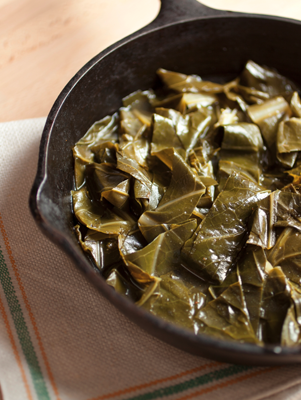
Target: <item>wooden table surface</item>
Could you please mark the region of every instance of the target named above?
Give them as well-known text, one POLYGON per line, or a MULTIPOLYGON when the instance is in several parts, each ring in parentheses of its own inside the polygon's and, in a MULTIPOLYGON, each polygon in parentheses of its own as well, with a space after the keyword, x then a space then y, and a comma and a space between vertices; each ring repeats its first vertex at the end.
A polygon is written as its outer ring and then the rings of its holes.
MULTIPOLYGON (((154 19, 158 12, 160 5, 159 0, 0 0, 0 122, 37 117, 46 116, 59 93, 72 76, 91 58, 109 45, 142 27, 154 19)), ((204 0, 203 3, 214 8, 284 16, 301 20, 301 0, 204 0)))

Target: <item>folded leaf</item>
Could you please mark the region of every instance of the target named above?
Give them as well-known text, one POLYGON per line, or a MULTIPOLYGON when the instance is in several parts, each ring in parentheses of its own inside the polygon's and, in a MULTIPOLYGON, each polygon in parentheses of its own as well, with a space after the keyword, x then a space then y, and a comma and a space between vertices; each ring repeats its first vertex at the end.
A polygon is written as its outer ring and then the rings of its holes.
POLYGON ((164 83, 168 88, 176 91, 185 93, 186 92, 197 93, 201 92, 210 93, 221 93, 223 90, 223 85, 206 81, 202 81, 201 77, 194 75, 187 75, 165 70, 166 69, 158 69, 157 73, 164 83))
POLYGON ((253 329, 257 337, 261 338, 260 325, 261 306, 264 284, 269 268, 265 253, 262 249, 251 246, 247 246, 239 259, 237 264, 238 268, 238 275, 249 316, 253 329))
POLYGON ((198 323, 195 321, 194 316, 206 303, 206 296, 200 289, 198 282, 191 282, 187 279, 183 279, 181 275, 173 272, 161 276, 160 286, 156 291, 143 306, 153 314, 177 325, 192 330, 196 333, 198 333, 198 323))
POLYGON ((114 234, 118 235, 120 232, 129 230, 131 227, 131 223, 123 220, 115 214, 107 209, 106 209, 99 203, 92 201, 89 196, 86 187, 84 187, 77 191, 72 191, 73 208, 77 220, 87 227, 89 229, 108 234, 114 234))
POLYGON ((225 173, 226 177, 230 175, 232 170, 242 173, 248 176, 256 182, 259 183, 262 170, 261 164, 262 160, 263 143, 260 131, 256 125, 248 123, 238 123, 224 126, 224 135, 221 147, 219 165, 220 171, 225 173))
POLYGON ((133 301, 136 302, 140 301, 145 294, 148 290, 148 287, 145 285, 140 285, 130 274, 126 268, 122 263, 120 263, 111 271, 106 280, 107 284, 111 286, 117 292, 128 298, 133 301))
POLYGON ((277 137, 277 133, 280 122, 286 118, 291 117, 291 111, 289 105, 283 97, 276 97, 266 101, 261 104, 253 105, 248 108, 247 112, 252 121, 259 126, 264 139, 268 147, 271 148, 276 143, 277 137))
POLYGON ((280 267, 275 267, 268 272, 268 275, 265 283, 261 309, 262 307, 261 317, 263 321, 262 326, 262 334, 264 342, 273 344, 280 343, 281 339, 282 329, 288 310, 291 304, 291 293, 289 284, 285 276, 280 267))
POLYGON ((153 241, 142 249, 132 253, 124 255, 124 260, 126 264, 129 262, 137 266, 150 275, 160 276, 176 269, 180 261, 180 252, 184 242, 190 238, 196 227, 196 220, 192 220, 173 229, 171 229, 164 233, 159 234, 153 241))
MULTIPOLYGON (((163 162, 171 169, 173 160, 173 154, 176 152, 185 158, 185 151, 179 138, 176 132, 176 128, 173 122, 170 118, 163 117, 157 114, 154 114, 154 119, 153 134, 151 146, 151 154, 156 156, 163 162)), ((181 130, 185 129, 185 125, 182 123, 181 130)))
POLYGON ((297 156, 297 152, 301 150, 301 119, 296 118, 292 118, 288 120, 281 122, 278 129, 277 138, 277 157, 280 162, 286 167, 293 167, 295 163, 297 156))
POLYGON ((129 176, 118 170, 113 166, 109 164, 101 164, 91 163, 86 167, 86 171, 85 173, 88 187, 92 197, 96 200, 100 200, 102 197, 104 192, 108 192, 115 188, 119 187, 120 188, 115 190, 123 191, 125 195, 128 191, 129 176))
POLYGON ((217 198, 196 233, 193 241, 187 241, 182 250, 182 254, 186 268, 201 276, 201 277, 210 281, 220 282, 224 281, 230 268, 244 244, 246 239, 247 225, 247 221, 256 203, 268 195, 268 193, 257 185, 240 175, 231 175, 228 180, 224 189, 217 198))
POLYGON ((282 268, 284 274, 290 281, 295 283, 301 286, 301 233, 293 228, 287 227, 289 228, 285 228, 277 240, 275 245, 268 255, 268 259, 273 266, 278 266, 282 268))
POLYGON ((256 337, 249 319, 248 313, 244 299, 241 286, 239 282, 238 282, 231 285, 216 299, 210 302, 200 310, 195 319, 202 321, 204 325, 203 329, 200 327, 200 332, 206 333, 206 327, 210 328, 213 335, 216 330, 217 334, 221 332, 227 336, 238 341, 241 341, 253 343, 258 343, 258 339, 256 337))
POLYGON ((180 157, 175 154, 173 159, 173 163, 172 167, 173 173, 171 182, 160 203, 155 211, 147 211, 143 213, 139 220, 139 226, 142 231, 144 226, 158 225, 163 224, 179 224, 189 219, 200 198, 205 192, 205 187, 199 180, 197 176, 193 174, 188 165, 180 157))
POLYGON ((103 190, 101 193, 102 197, 109 201, 111 204, 119 208, 124 208, 127 203, 129 199, 129 195, 130 183, 129 179, 126 180, 120 183, 115 187, 111 189, 103 190))
POLYGON ((152 183, 150 174, 138 164, 138 162, 131 158, 129 158, 122 152, 117 152, 117 167, 118 169, 127 173, 135 178, 148 187, 149 191, 151 190, 152 183))
POLYGON ((99 121, 95 122, 89 129, 87 132, 76 144, 81 146, 85 145, 89 146, 90 144, 94 146, 103 141, 110 141, 115 142, 118 138, 118 126, 119 120, 118 113, 116 113, 111 116, 107 116, 99 121))
POLYGON ((240 84, 266 93, 271 97, 282 95, 286 93, 291 93, 296 90, 295 85, 288 79, 280 74, 276 71, 270 68, 259 65, 253 61, 248 61, 243 71, 240 76, 240 84))

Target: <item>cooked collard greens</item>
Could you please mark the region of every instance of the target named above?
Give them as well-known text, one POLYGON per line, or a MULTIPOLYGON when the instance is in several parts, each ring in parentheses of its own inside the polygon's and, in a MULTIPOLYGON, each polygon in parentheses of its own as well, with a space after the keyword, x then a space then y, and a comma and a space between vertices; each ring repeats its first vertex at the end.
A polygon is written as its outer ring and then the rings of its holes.
POLYGON ((301 105, 298 89, 291 81, 274 70, 248 61, 239 77, 225 84, 203 81, 201 77, 159 69, 157 73, 163 83, 159 90, 136 91, 123 99, 123 106, 114 114, 94 123, 73 148, 75 167, 75 188, 72 192, 73 210, 78 222, 75 231, 81 246, 112 288, 155 315, 199 334, 207 334, 222 339, 263 345, 268 343, 295 346, 301 343, 301 105))

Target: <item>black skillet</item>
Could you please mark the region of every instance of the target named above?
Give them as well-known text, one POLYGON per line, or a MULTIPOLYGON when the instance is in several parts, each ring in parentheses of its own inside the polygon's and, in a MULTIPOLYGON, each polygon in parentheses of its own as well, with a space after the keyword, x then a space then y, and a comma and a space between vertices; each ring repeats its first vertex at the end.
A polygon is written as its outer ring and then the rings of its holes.
POLYGON ((37 175, 30 196, 30 208, 37 223, 44 233, 70 256, 76 266, 80 268, 97 287, 102 294, 132 320, 148 332, 166 342, 191 353, 222 361, 245 364, 266 365, 295 363, 301 361, 301 348, 282 348, 278 346, 260 347, 253 345, 221 341, 203 335, 199 336, 170 324, 144 311, 111 289, 81 251, 73 232, 74 221, 71 209, 70 192, 73 187, 73 165, 71 148, 95 121, 115 111, 121 106, 121 99, 126 95, 138 89, 147 89, 157 84, 155 71, 160 67, 189 74, 197 74, 216 81, 225 81, 239 74, 247 60, 251 59, 258 63, 275 68, 281 73, 293 80, 297 85, 301 83, 301 61, 300 52, 301 22, 275 17, 228 12, 211 9, 192 0, 161 0, 161 10, 158 17, 148 26, 111 46, 96 56, 81 69, 62 91, 51 110, 44 129, 41 142, 37 175))

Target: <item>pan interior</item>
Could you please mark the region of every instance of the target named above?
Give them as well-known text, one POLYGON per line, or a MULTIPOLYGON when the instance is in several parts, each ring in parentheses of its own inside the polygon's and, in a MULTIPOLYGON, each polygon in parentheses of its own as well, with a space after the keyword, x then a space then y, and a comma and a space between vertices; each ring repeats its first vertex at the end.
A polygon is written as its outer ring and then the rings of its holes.
MULTIPOLYGON (((116 111, 121 105, 121 99, 133 91, 140 89, 144 90, 158 85, 156 70, 162 68, 188 74, 196 74, 207 80, 222 82, 228 81, 239 74, 246 62, 250 59, 260 64, 275 68, 282 74, 293 80, 298 86, 301 82, 301 60, 298 39, 301 33, 301 24, 297 22, 256 16, 235 15, 228 17, 220 17, 201 19, 175 24, 143 35, 111 50, 108 54, 98 56, 79 72, 76 86, 67 85, 50 113, 50 117, 53 121, 49 128, 49 140, 47 146, 46 171, 47 177, 39 194, 39 210, 53 231, 60 232, 61 237, 65 236, 73 245, 74 254, 82 258, 81 252, 73 233, 74 219, 71 210, 70 192, 73 188, 73 161, 71 149, 78 140, 94 122, 116 111)), ((64 246, 63 240, 50 233, 51 239, 64 246)))

